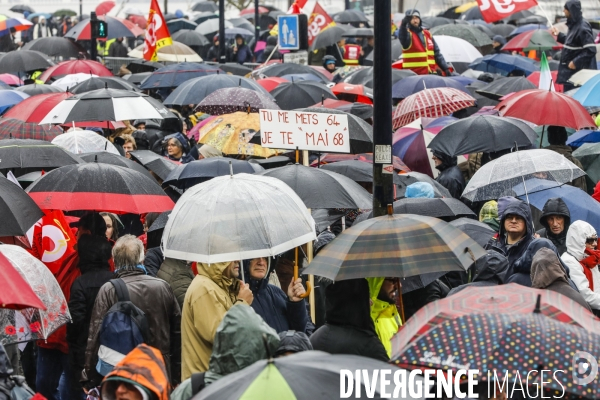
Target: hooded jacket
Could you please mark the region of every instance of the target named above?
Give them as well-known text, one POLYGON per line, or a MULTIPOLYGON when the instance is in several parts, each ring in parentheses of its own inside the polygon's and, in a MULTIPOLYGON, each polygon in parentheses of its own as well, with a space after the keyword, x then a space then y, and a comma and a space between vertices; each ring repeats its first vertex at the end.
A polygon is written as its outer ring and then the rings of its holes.
POLYGON ((389 360, 385 349, 376 333, 370 310, 369 287, 365 278, 339 281, 328 285, 326 289, 326 323, 318 329, 310 338, 314 350, 319 350, 334 354, 353 354, 385 361, 389 360))
POLYGON ((233 52, 235 47, 231 49, 232 57, 232 61, 242 64, 252 62, 253 58, 253 54, 252 51, 246 43, 245 39, 240 35, 236 35, 236 41, 239 37, 243 41, 241 45, 237 45, 237 52, 233 52))
MULTIPOLYGON (((401 25, 398 31, 399 35, 398 37, 403 49, 408 49, 411 45, 411 32, 415 32, 419 37, 424 44, 425 41, 423 33, 422 19, 419 24, 419 27, 416 28, 410 24, 410 20, 414 11, 419 12, 416 10, 408 10, 405 17, 402 21, 401 25)), ((437 65, 444 71, 448 71, 448 67, 446 62, 437 44, 433 38, 434 56, 437 65)))
POLYGON ((565 84, 572 75, 582 69, 597 69, 595 57, 596 50, 592 28, 582 15, 581 4, 579 0, 568 0, 564 7, 571 13, 566 23, 569 29, 567 34, 559 33, 556 40, 565 46, 562 50, 560 62, 558 69, 557 83, 561 84, 565 84), (572 61, 575 65, 576 69, 569 69, 568 65, 572 61))
POLYGON ((497 42, 501 45, 497 47, 494 47, 492 51, 493 51, 494 54, 510 54, 510 52, 508 51, 503 51, 502 48, 507 42, 505 38, 503 36, 499 35, 495 35, 492 39, 493 42, 497 42))
POLYGON ((264 278, 259 280, 251 278, 249 268, 250 260, 246 260, 243 264, 245 281, 249 284, 254 297, 251 306, 257 314, 261 316, 266 323, 278 333, 283 331, 294 330, 302 332, 306 331, 308 316, 306 306, 306 302, 303 300, 296 302, 289 300, 288 295, 280 288, 269 283, 269 278, 271 274, 273 266, 269 268, 267 273, 264 278))
POLYGON ((486 224, 496 232, 498 232, 500 227, 498 212, 498 203, 494 199, 485 203, 480 211, 479 216, 479 221, 486 224))
POLYGON ((181 309, 182 309, 187 290, 194 278, 194 274, 193 273, 185 261, 167 258, 162 263, 156 277, 163 280, 169 284, 174 294, 181 309))
POLYGON ((592 271, 594 290, 592 291, 588 280, 583 270, 584 267, 579 263, 585 256, 585 245, 586 239, 597 235, 596 231, 589 223, 579 220, 572 223, 567 233, 566 241, 567 251, 561 255, 561 259, 566 266, 570 269, 570 276, 581 294, 593 310, 600 310, 600 272, 596 266, 592 271))
POLYGON ((539 221, 544 228, 536 232, 541 238, 546 238, 552 241, 560 255, 566 251, 566 237, 570 222, 570 212, 565 202, 560 198, 549 198, 542 209, 542 214, 539 221), (563 231, 556 235, 549 229, 547 218, 552 215, 562 216, 565 218, 563 231))
POLYGON ((179 132, 165 136, 164 141, 166 143, 173 138, 181 143, 183 153, 180 159, 177 159, 171 156, 165 151, 165 156, 172 160, 180 162, 184 164, 191 162, 195 160, 190 153, 191 149, 190 148, 189 142, 185 136, 182 133, 179 132))
POLYGON ((460 199, 465 187, 465 182, 462 173, 457 165, 457 159, 446 154, 435 151, 432 153, 443 162, 440 165, 436 167, 440 172, 436 179, 436 181, 446 188, 454 198, 460 199))
POLYGON ((240 285, 239 280, 223 276, 224 270, 229 266, 230 262, 210 264, 197 263, 198 275, 194 278, 187 291, 184 300, 181 328, 182 338, 182 380, 189 378, 193 372, 203 372, 208 370, 210 356, 212 352, 214 339, 216 331, 227 311, 237 302, 245 302, 237 297, 240 285))
POLYGON ((156 277, 161 266, 165 259, 161 247, 154 247, 148 249, 146 253, 144 261, 144 265, 149 275, 156 277))
POLYGON ((271 55, 271 60, 278 60, 283 58, 281 54, 278 50, 272 51, 276 48, 278 39, 277 40, 277 36, 269 36, 266 42, 266 46, 264 50, 260 55, 257 60, 258 63, 264 63, 271 55))
POLYGON ((369 285, 370 298, 371 304, 371 317, 374 323, 375 330, 386 351, 388 357, 390 357, 392 348, 391 343, 391 338, 397 333, 402 322, 395 304, 391 304, 378 298, 379 293, 384 282, 385 278, 366 278, 369 285))
POLYGON ((555 252, 547 248, 542 248, 537 252, 533 258, 531 266, 531 280, 533 288, 551 290, 557 292, 570 298, 578 303, 583 307, 591 311, 589 306, 581 294, 571 287, 568 281, 567 274, 555 252))
POLYGON ((495 286, 505 284, 508 278, 508 260, 502 255, 497 252, 490 250, 488 250, 486 255, 477 259, 474 266, 475 268, 474 275, 471 283, 468 283, 449 290, 448 296, 453 295, 469 287, 480 286, 495 286))

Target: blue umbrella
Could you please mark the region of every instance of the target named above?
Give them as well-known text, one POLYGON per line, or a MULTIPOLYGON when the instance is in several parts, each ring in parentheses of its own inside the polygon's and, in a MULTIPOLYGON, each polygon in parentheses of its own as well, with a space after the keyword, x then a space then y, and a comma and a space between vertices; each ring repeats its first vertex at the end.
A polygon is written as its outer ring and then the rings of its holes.
POLYGON ((453 76, 449 78, 457 81, 465 87, 473 82, 477 81, 477 79, 465 76, 453 76))
POLYGON ((14 90, 0 90, 0 114, 2 114, 11 107, 15 105, 25 99, 31 96, 23 92, 14 90))
POLYGON ((37 12, 36 13, 32 13, 27 16, 28 21, 32 21, 34 18, 43 16, 46 20, 50 19, 52 16, 53 15, 49 13, 37 12))
POLYGON ((465 87, 456 80, 435 75, 418 75, 414 76, 409 76, 394 84, 392 88, 392 97, 396 99, 402 99, 426 89, 445 87, 455 88, 468 93, 465 87))
POLYGON ((600 75, 596 75, 584 83, 579 89, 572 97, 583 105, 587 107, 592 106, 600 106, 600 75))
POLYGON ((513 37, 517 35, 528 31, 540 29, 548 29, 546 25, 536 24, 526 24, 515 29, 507 36, 509 37, 513 37))
POLYGON ((581 130, 576 132, 568 138, 566 144, 573 147, 579 147, 586 143, 596 143, 600 142, 600 131, 596 130, 589 130, 581 130))
POLYGON ((539 71, 540 69, 536 62, 531 59, 521 56, 502 54, 495 54, 493 55, 488 55, 477 59, 469 65, 470 69, 487 72, 498 73, 504 76, 508 76, 512 71, 519 70, 523 71, 527 75, 528 75, 535 71, 539 71))
POLYGON ((227 74, 216 66, 204 64, 184 62, 170 65, 158 69, 151 74, 140 86, 141 89, 174 88, 191 79, 214 74, 221 74, 225 75, 227 74))

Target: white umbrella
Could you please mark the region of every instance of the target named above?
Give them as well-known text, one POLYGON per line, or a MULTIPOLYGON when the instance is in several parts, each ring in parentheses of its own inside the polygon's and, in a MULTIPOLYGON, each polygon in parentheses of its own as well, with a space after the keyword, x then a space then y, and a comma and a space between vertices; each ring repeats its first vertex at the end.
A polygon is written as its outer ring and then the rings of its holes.
MULTIPOLYGON (((159 49, 157 52, 158 61, 169 62, 203 62, 202 58, 192 49, 188 46, 182 43, 175 41, 173 41, 172 45, 165 46, 159 49)), ((128 57, 143 59, 143 49, 144 45, 142 44, 129 52, 128 57)))
POLYGON ((118 155, 120 154, 116 147, 108 140, 94 131, 82 130, 75 130, 60 135, 53 139, 51 143, 59 146, 75 154, 80 154, 104 151, 118 155))
MULTIPOLYGON (((199 24, 194 30, 204 35, 220 31, 219 30, 219 19, 209 19, 199 24)), ((225 23, 225 28, 232 28, 235 26, 231 22, 226 20, 225 23)))
POLYGON ((568 81, 573 84, 577 86, 581 86, 587 82, 589 80, 598 74, 600 74, 600 70, 599 70, 582 69, 571 76, 571 77, 568 81))
POLYGON ((463 39, 455 37, 442 35, 436 35, 434 39, 446 61, 449 62, 455 62, 470 63, 483 56, 471 43, 470 43, 463 39))
POLYGON ((170 216, 162 237, 162 242, 165 257, 205 263, 215 263, 276 255, 316 239, 314 221, 303 202, 288 185, 275 178, 246 174, 238 174, 218 177, 192 187, 180 198, 170 216))
POLYGON ((89 79, 93 77, 97 77, 97 75, 86 73, 76 73, 74 74, 70 74, 63 77, 53 82, 50 86, 55 86, 59 88, 64 91, 75 86, 79 83, 89 79))

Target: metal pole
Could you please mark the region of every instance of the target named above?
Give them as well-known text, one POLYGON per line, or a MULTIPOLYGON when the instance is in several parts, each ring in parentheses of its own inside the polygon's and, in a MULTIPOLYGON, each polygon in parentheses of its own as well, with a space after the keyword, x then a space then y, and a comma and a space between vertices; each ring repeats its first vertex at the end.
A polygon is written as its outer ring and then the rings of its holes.
POLYGON ((381 216, 386 214, 386 206, 393 203, 393 171, 384 171, 384 167, 393 165, 391 158, 392 132, 392 94, 391 89, 392 85, 391 64, 391 23, 390 19, 391 11, 391 0, 375 0, 374 5, 374 64, 373 68, 374 74, 373 90, 374 110, 373 140, 374 144, 373 183, 373 217, 381 216))
POLYGON ((260 35, 259 12, 259 0, 255 0, 254 3, 254 15, 255 35, 255 47, 258 43, 260 35))
POLYGON ((345 9, 348 10, 351 8, 350 1, 351 0, 345 0, 345 9))
MULTIPOLYGON (((91 42, 90 46, 91 46, 90 52, 91 60, 96 61, 97 61, 97 43, 93 28, 92 31, 90 37, 91 35, 91 42)), ((97 17, 96 12, 91 12, 90 15, 90 24, 94 24, 93 20, 94 21, 97 21, 97 17)))
POLYGON ((219 63, 226 64, 226 49, 225 28, 225 0, 219 0, 219 63))
POLYGON ((79 0, 79 21, 83 20, 82 19, 83 13, 83 0, 79 0))
POLYGON ((168 13, 168 9, 167 6, 168 0, 164 0, 163 6, 163 10, 164 14, 167 14, 168 13))

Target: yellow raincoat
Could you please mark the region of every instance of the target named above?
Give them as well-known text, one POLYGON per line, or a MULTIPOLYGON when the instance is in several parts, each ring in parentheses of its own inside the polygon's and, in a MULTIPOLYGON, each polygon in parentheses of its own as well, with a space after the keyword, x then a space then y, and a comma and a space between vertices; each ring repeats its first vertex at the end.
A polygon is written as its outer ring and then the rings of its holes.
POLYGON ((397 333, 399 328, 402 324, 402 322, 395 304, 388 303, 377 298, 385 278, 381 277, 382 278, 366 278, 368 282, 369 286, 371 305, 371 317, 374 323, 376 332, 384 347, 389 358, 391 355, 392 347, 391 342, 391 338, 397 333))

